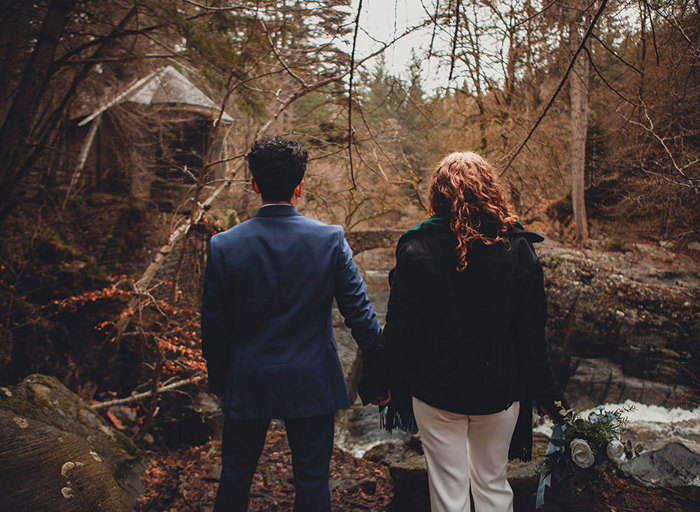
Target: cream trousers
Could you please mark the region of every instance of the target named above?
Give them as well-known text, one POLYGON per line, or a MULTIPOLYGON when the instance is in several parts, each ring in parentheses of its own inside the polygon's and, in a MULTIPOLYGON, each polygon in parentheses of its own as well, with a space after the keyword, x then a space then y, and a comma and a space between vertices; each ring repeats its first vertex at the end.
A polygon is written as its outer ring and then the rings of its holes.
POLYGON ((428 470, 431 512, 470 512, 470 484, 476 512, 513 512, 513 492, 506 478, 507 457, 509 446, 519 412, 519 401, 500 413, 484 415, 466 415, 454 413, 431 406, 413 397, 413 406, 425 454, 428 470))

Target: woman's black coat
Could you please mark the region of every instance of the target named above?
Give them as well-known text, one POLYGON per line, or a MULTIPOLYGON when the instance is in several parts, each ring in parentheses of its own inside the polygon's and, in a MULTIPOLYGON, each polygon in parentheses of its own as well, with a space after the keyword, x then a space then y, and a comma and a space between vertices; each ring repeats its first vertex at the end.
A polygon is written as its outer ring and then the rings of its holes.
POLYGON ((467 253, 467 268, 457 272, 456 239, 445 217, 437 215, 401 236, 396 249, 396 265, 390 274, 391 288, 386 323, 377 353, 364 360, 367 364, 363 385, 363 396, 379 396, 382 385, 391 387, 392 397, 413 396, 434 407, 462 414, 488 414, 502 411, 515 401, 531 399, 544 409, 556 413, 555 400, 564 400, 552 371, 545 336, 547 311, 542 268, 532 244, 544 240, 540 236, 516 227, 509 232, 509 242, 492 245, 473 242, 467 253))

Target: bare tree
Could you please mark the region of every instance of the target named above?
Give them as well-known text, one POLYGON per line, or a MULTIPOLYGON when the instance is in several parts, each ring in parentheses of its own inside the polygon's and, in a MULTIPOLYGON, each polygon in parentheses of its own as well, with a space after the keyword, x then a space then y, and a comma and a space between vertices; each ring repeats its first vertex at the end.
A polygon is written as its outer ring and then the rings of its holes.
MULTIPOLYGON (((571 119, 571 190, 572 204, 575 227, 575 237, 578 244, 582 245, 588 239, 588 225, 584 194, 584 174, 586 163, 586 144, 588 125, 588 115, 590 76, 589 52, 584 51, 579 53, 578 57, 574 57, 574 64, 569 80, 571 119)), ((581 22, 588 17, 588 7, 582 6, 587 0, 572 0, 569 5, 569 42, 572 54, 576 56, 576 52, 583 43, 584 49, 587 41, 582 42, 581 29, 581 22)))

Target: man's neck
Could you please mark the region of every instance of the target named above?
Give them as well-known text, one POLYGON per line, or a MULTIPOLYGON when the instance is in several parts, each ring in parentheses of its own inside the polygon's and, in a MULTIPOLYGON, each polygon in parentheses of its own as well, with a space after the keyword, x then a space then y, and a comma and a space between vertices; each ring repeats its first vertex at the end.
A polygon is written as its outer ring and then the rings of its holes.
POLYGON ((275 205, 288 205, 293 206, 292 202, 290 201, 262 201, 262 206, 275 205))

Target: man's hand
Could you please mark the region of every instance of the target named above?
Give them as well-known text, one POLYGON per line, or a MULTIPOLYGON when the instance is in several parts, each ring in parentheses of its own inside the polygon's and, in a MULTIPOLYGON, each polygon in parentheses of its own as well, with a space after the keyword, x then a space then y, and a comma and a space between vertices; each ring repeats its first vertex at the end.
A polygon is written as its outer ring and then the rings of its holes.
POLYGON ((391 400, 391 393, 389 389, 387 396, 385 397, 377 397, 373 400, 371 402, 373 405, 384 406, 388 404, 391 400))

